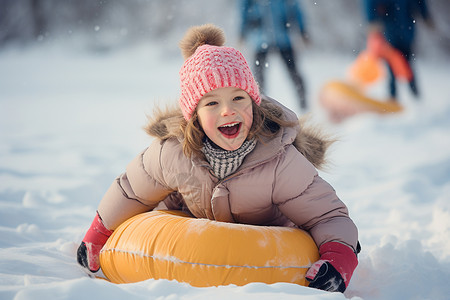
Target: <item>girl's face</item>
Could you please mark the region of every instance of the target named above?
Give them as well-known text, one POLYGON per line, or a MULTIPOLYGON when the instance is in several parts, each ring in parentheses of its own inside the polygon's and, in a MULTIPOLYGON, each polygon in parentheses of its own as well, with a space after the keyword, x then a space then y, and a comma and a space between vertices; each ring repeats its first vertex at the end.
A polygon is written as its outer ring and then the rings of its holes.
POLYGON ((252 99, 244 90, 233 87, 226 87, 213 90, 202 97, 197 107, 198 120, 208 138, 219 147, 226 150, 237 150, 243 143, 247 137, 253 121, 252 99))

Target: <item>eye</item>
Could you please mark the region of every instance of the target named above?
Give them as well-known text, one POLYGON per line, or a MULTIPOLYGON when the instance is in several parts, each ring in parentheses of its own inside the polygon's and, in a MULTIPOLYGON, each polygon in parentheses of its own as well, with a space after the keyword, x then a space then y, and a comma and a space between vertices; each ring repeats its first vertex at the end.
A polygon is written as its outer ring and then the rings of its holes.
POLYGON ((246 98, 242 96, 235 96, 233 99, 233 101, 238 101, 246 98))
POLYGON ((205 106, 212 106, 217 104, 219 102, 213 101, 207 101, 209 102, 205 103, 205 106))

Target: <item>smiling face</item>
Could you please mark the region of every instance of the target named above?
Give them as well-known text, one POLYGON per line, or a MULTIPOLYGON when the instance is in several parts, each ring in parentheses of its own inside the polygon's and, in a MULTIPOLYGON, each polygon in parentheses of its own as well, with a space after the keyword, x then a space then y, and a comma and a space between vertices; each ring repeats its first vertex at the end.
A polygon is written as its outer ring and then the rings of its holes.
POLYGON ((219 147, 226 150, 237 150, 243 143, 247 137, 253 121, 252 100, 246 92, 241 89, 233 87, 226 87, 213 90, 202 97, 197 107, 198 120, 208 138, 219 147))

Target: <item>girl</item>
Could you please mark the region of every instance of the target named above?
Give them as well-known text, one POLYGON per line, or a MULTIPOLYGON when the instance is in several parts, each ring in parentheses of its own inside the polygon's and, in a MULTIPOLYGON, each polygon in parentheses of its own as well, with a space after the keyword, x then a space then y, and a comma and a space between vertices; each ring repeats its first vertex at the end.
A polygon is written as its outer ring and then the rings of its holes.
POLYGON ((186 60, 180 71, 181 87, 180 108, 172 111, 159 112, 146 128, 147 132, 156 138, 150 146, 136 157, 127 167, 125 172, 115 180, 100 203, 96 216, 78 250, 78 263, 93 272, 99 271, 99 252, 114 229, 127 219, 137 214, 156 209, 184 210, 196 217, 226 222, 260 225, 270 225, 299 227, 309 232, 319 247, 320 259, 311 266, 306 275, 311 287, 332 291, 344 292, 357 265, 357 228, 349 217, 346 206, 340 201, 332 187, 319 177, 314 166, 320 167, 324 160, 324 152, 330 143, 318 134, 301 127, 295 114, 275 101, 260 95, 258 87, 247 63, 240 52, 233 48, 224 47, 224 33, 212 24, 191 28, 179 45, 186 60))

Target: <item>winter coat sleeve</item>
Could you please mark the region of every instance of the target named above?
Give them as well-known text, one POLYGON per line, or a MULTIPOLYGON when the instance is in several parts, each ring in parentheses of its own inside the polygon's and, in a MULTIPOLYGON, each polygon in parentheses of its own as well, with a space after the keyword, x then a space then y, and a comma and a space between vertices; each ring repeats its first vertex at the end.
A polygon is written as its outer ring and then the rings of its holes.
POLYGON ((380 22, 382 21, 378 11, 377 10, 377 2, 379 1, 373 0, 364 0, 363 3, 363 12, 365 16, 368 23, 380 22))
POLYGON ((277 168, 276 181, 274 187, 274 203, 277 205, 281 212, 299 227, 309 232, 318 246, 330 241, 336 241, 344 243, 352 247, 356 250, 358 235, 357 228, 349 216, 347 208, 343 202, 338 198, 334 189, 324 180, 318 175, 316 170, 308 160, 296 150, 289 146, 284 157, 277 168))
POLYGON ((427 4, 428 3, 424 0, 420 1, 417 1, 418 9, 420 14, 424 20, 429 20, 431 19, 427 4))
POLYGON ((299 29, 302 34, 306 34, 306 28, 305 23, 303 19, 303 16, 302 11, 299 4, 297 0, 289 0, 288 2, 289 6, 287 12, 287 18, 288 22, 295 22, 297 25, 299 29))
POLYGON ((160 153, 162 146, 160 140, 155 140, 148 148, 133 159, 126 168, 126 172, 119 176, 112 184, 101 201, 99 206, 98 211, 105 225, 108 229, 113 230, 127 219, 135 215, 143 212, 152 210, 173 191, 163 184, 160 160, 160 153))

